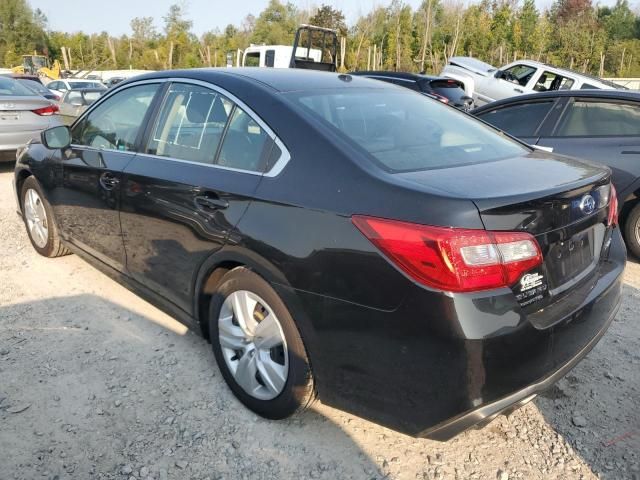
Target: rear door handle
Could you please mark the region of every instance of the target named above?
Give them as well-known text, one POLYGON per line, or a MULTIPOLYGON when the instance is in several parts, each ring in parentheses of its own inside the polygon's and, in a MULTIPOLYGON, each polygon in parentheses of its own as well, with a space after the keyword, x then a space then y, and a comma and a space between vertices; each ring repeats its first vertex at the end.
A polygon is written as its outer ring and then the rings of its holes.
POLYGON ((226 209, 229 205, 227 201, 216 196, 214 196, 210 195, 203 195, 197 196, 194 200, 197 208, 201 210, 215 210, 226 209))
POLYGON ((102 187, 106 190, 112 190, 117 187, 120 182, 116 176, 109 172, 104 172, 100 177, 100 183, 102 187))
POLYGON ((523 90, 518 88, 514 88, 514 91, 519 93, 523 93, 523 90))

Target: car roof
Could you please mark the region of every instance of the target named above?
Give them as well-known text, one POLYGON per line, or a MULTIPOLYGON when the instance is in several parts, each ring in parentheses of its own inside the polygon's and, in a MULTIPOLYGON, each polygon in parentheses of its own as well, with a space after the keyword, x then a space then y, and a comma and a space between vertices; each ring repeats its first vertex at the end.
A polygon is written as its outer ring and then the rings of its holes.
POLYGON ((526 103, 546 99, 552 99, 564 97, 594 98, 618 100, 627 100, 640 102, 640 91, 620 90, 586 89, 578 90, 562 90, 536 93, 511 97, 486 104, 473 110, 471 113, 477 113, 512 104, 519 103, 526 103))
POLYGON ((67 93, 72 92, 106 92, 106 88, 87 87, 89 88, 76 88, 69 89, 65 92, 67 93))
POLYGON ((312 70, 296 69, 286 69, 251 67, 245 67, 229 68, 222 67, 218 68, 206 68, 162 71, 145 74, 128 79, 118 84, 118 87, 140 80, 170 78, 180 78, 193 79, 215 83, 223 78, 235 77, 240 80, 256 82, 268 87, 276 92, 299 91, 306 91, 322 89, 362 88, 381 89, 395 88, 393 85, 363 77, 312 70))
POLYGON ((371 75, 405 79, 417 80, 421 79, 432 80, 450 80, 449 78, 437 76, 407 72, 379 71, 357 71, 351 73, 354 75, 367 76, 371 75))

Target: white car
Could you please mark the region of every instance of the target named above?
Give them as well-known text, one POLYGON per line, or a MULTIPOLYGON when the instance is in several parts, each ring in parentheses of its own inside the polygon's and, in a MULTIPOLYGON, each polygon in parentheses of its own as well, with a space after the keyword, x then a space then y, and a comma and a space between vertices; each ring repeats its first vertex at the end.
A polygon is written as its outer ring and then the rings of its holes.
POLYGON ((601 79, 569 70, 558 68, 539 62, 528 60, 516 61, 498 69, 491 65, 470 57, 452 57, 442 71, 441 76, 461 81, 464 85, 465 92, 475 100, 476 105, 480 106, 493 101, 522 94, 558 90, 597 89, 623 89, 624 87, 601 79))
POLYGON ((58 100, 62 99, 66 91, 74 89, 92 88, 97 88, 106 89, 105 85, 101 81, 97 80, 79 79, 69 78, 67 79, 60 79, 49 82, 46 86, 52 93, 59 97, 58 100))

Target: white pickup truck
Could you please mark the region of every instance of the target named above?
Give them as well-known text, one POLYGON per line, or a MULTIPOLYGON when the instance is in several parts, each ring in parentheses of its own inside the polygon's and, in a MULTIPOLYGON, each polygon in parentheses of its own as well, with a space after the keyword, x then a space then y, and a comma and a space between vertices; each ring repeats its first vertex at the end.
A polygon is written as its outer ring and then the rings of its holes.
POLYGON ((470 57, 451 57, 439 76, 451 78, 462 82, 467 95, 472 97, 478 106, 497 100, 527 93, 543 92, 553 90, 600 89, 608 89, 625 88, 616 84, 598 78, 564 69, 557 68, 543 63, 529 60, 516 61, 498 69, 491 65, 470 57))

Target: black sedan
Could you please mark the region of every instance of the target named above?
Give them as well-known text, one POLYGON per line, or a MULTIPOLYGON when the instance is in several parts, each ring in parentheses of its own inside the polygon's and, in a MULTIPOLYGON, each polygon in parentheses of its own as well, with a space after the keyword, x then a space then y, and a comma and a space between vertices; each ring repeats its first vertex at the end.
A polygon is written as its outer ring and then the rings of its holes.
POLYGON ((351 73, 354 75, 359 75, 397 85, 417 91, 427 96, 465 111, 472 109, 474 105, 473 99, 465 93, 464 86, 460 81, 448 78, 405 72, 381 71, 359 71, 351 73))
POLYGON ((629 91, 603 90, 580 90, 576 91, 558 91, 515 97, 492 103, 476 109, 472 113, 483 120, 532 145, 547 147, 557 153, 591 160, 609 166, 613 173, 613 182, 617 190, 621 209, 620 221, 627 245, 636 257, 640 257, 640 93, 629 91))
POLYGON ((307 407, 314 398, 409 434, 443 439, 527 402, 574 366, 604 334, 617 311, 626 256, 617 224, 616 199, 607 169, 533 150, 458 111, 416 93, 372 80, 322 72, 249 68, 172 71, 149 74, 119 84, 94 103, 73 125, 50 129, 20 153, 14 176, 18 205, 34 248, 45 257, 75 252, 209 338, 220 369, 233 392, 250 409, 268 418, 283 418, 307 407))

